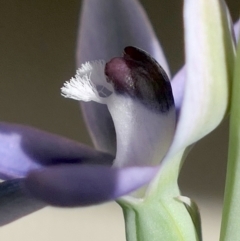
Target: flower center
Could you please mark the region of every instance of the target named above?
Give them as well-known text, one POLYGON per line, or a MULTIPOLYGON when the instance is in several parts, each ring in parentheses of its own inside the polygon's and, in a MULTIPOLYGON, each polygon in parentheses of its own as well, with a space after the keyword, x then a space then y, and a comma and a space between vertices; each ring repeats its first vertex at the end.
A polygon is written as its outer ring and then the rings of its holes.
POLYGON ((148 54, 144 51, 133 47, 127 47, 122 57, 112 59, 107 63, 100 61, 89 62, 81 66, 74 78, 64 84, 62 91, 62 96, 84 101, 95 101, 99 103, 106 104, 113 120, 115 128, 117 141, 117 151, 114 166, 118 167, 127 166, 137 166, 154 165, 159 164, 162 159, 168 150, 174 134, 176 121, 176 116, 174 102, 170 83, 168 78, 164 71, 156 61, 148 54))

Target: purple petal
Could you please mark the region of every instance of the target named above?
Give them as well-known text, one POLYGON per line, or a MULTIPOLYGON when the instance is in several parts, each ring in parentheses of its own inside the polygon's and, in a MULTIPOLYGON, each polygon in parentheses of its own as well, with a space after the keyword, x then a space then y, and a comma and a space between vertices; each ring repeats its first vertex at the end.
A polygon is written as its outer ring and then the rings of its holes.
POLYGON ((4 123, 0 123, 0 178, 2 179, 11 178, 24 177, 28 171, 40 168, 46 165, 54 165, 62 163, 73 163, 106 164, 111 165, 113 157, 108 154, 102 153, 95 150, 84 145, 56 135, 45 132, 29 127, 18 125, 4 123))
POLYGON ((20 179, 17 179, 13 180, 7 181, 0 183, 0 226, 2 226, 14 221, 20 218, 38 210, 44 207, 46 204, 38 200, 32 198, 23 191, 21 186, 23 181, 20 179))
POLYGON ((84 0, 81 18, 81 23, 79 32, 77 58, 78 66, 85 62, 100 59, 108 60, 116 56, 120 56, 123 50, 126 46, 133 45, 146 51, 159 62, 160 65, 164 68, 167 73, 169 73, 167 63, 161 47, 159 44, 155 34, 146 14, 142 7, 137 0, 122 0, 118 1, 106 0, 84 0))
POLYGON ((177 113, 179 113, 182 103, 184 92, 186 73, 185 74, 186 70, 185 64, 177 73, 173 78, 171 82, 174 99, 175 105, 175 107, 177 111, 177 113))
POLYGON ((38 171, 34 171, 30 173, 25 182, 26 190, 32 195, 37 198, 53 205, 62 206, 83 206, 101 203, 107 201, 116 199, 123 195, 125 195, 146 184, 154 177, 158 169, 157 167, 139 167, 123 168, 119 169, 96 165, 89 166, 85 165, 64 165, 62 166, 52 167, 38 171))
MULTIPOLYGON (((116 56, 120 56, 124 48, 125 47, 131 45, 136 46, 150 53, 161 65, 169 75, 168 67, 164 55, 146 15, 143 9, 137 0, 123 0, 119 1, 105 0, 88 0, 84 1, 78 40, 77 63, 79 67, 83 62, 100 59, 108 60, 116 56)), ((90 131, 95 147, 101 150, 115 154, 116 150, 116 140, 113 124, 109 113, 106 107, 96 103, 82 103, 82 107, 86 122, 90 131)))
POLYGON ((234 25, 234 29, 235 35, 237 42, 239 41, 240 29, 240 18, 234 25))

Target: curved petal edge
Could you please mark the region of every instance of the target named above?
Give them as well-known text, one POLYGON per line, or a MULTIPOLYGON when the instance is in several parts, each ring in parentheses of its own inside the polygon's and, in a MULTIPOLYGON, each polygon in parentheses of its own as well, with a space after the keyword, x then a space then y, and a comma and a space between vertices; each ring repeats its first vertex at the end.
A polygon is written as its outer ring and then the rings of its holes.
POLYGON ((158 169, 157 167, 140 167, 118 168, 113 168, 96 165, 89 166, 85 165, 81 166, 77 165, 63 165, 61 166, 48 168, 40 171, 34 171, 29 174, 25 181, 25 189, 34 197, 56 206, 84 206, 98 204, 107 201, 114 200, 135 190, 151 181, 158 169))

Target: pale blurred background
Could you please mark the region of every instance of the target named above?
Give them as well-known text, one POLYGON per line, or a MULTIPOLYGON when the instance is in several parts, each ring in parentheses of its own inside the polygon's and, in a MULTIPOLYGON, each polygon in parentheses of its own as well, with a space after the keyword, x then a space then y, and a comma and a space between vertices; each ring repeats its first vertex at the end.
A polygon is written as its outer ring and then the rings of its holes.
MULTIPOLYGON (((91 145, 90 139, 85 128, 77 102, 64 99, 60 95, 60 88, 64 82, 75 74, 75 52, 77 28, 81 1, 77 0, 43 0, 39 1, 23 0, 0 0, 0 7, 0 108, 1 121, 17 122, 30 125, 68 137, 91 145)), ((116 241, 125 240, 122 216, 120 208, 114 202, 94 207, 74 209, 69 210, 63 209, 46 208, 0 229, 0 240, 11 241, 32 240, 36 241, 69 240, 73 241, 77 240, 116 241)), ((187 159, 180 177, 180 185, 184 195, 194 198, 198 203, 202 212, 204 236, 207 241, 218 240, 224 186, 225 170, 227 155, 227 123, 223 123, 219 128, 206 138, 198 143, 187 159)), ((173 74, 177 71, 183 63, 184 59, 182 23, 182 1, 170 0, 141 0, 162 43, 173 74)), ((237 19, 240 8, 240 1, 228 0, 228 4, 234 20, 237 19)))

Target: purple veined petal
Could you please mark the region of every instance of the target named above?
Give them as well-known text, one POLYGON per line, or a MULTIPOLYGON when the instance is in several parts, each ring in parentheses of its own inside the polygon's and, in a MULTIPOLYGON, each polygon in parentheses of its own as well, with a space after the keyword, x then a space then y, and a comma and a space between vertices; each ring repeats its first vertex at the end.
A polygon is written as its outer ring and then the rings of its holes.
POLYGON ((4 179, 24 177, 28 171, 41 168, 42 166, 66 163, 98 164, 111 165, 113 158, 111 155, 102 153, 84 145, 71 140, 26 126, 6 123, 0 123, 0 178, 4 179))
POLYGON ((34 197, 50 204, 58 206, 84 206, 96 204, 116 199, 131 192, 148 183, 154 177, 158 170, 158 167, 141 167, 119 168, 113 168, 105 166, 93 165, 63 165, 61 166, 51 167, 38 171, 31 172, 25 181, 25 185, 26 191, 30 193, 34 197))
POLYGON ((181 108, 182 103, 183 99, 185 83, 186 73, 186 69, 185 64, 175 75, 172 80, 171 83, 174 98, 175 106, 175 107, 177 111, 177 115, 178 115, 181 108))
POLYGON ((7 224, 16 220, 32 213, 46 206, 46 204, 41 201, 38 200, 33 198, 26 194, 27 193, 22 190, 22 184, 23 180, 21 179, 16 179, 7 181, 0 183, 0 226, 6 225, 7 224))
MULTIPOLYGON (((102 59, 106 61, 113 57, 120 56, 124 48, 125 47, 131 45, 136 46, 150 53, 161 65, 169 75, 169 69, 161 47, 159 44, 154 32, 145 12, 137 0, 120 0, 116 1, 108 0, 88 0, 83 2, 81 21, 78 38, 77 55, 77 66, 87 61, 102 59)), ((99 103, 81 103, 83 112, 93 141, 96 148, 102 151, 115 154, 116 150, 116 139, 113 124, 109 113, 106 106, 101 106, 99 103)))
POLYGON ((78 66, 87 61, 102 59, 106 61, 116 56, 120 56, 125 47, 130 45, 135 46, 144 50, 157 60, 167 73, 169 76, 169 69, 162 49, 158 41, 151 25, 145 12, 140 4, 138 0, 121 0, 117 1, 107 0, 85 0, 83 3, 78 40, 77 57, 77 62, 78 66))
POLYGON ((175 135, 174 140, 168 155, 174 155, 182 149, 192 144, 213 130, 221 121, 225 115, 228 107, 229 93, 229 81, 231 80, 233 71, 232 69, 234 58, 234 54, 235 48, 228 13, 226 6, 217 0, 185 0, 184 7, 185 40, 186 62, 186 77, 183 101, 175 135), (212 33, 214 28, 214 36, 212 33))
POLYGON ((234 25, 234 28, 235 36, 238 43, 240 32, 240 18, 234 25))

